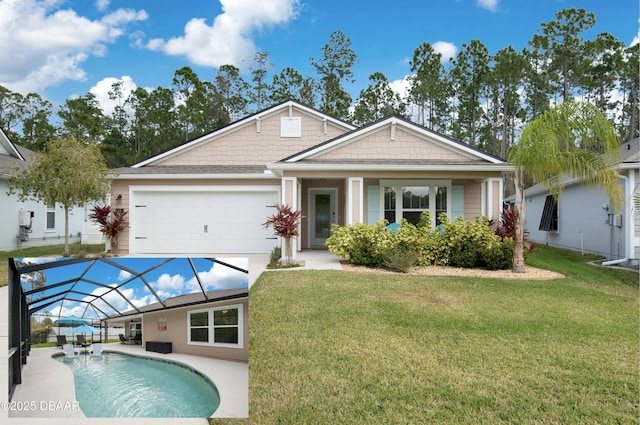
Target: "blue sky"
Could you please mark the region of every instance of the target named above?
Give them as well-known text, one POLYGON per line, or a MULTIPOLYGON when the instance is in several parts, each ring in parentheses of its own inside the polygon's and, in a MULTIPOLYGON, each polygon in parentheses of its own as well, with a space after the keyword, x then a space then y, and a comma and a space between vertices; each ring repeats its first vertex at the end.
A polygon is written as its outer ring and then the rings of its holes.
MULTIPOLYGON (((123 297, 107 288, 89 282, 97 282, 113 287, 119 287, 120 292, 133 304, 138 308, 158 301, 143 281, 128 272, 98 259, 95 263, 85 262, 46 269, 44 273, 47 279, 46 286, 82 277, 81 281, 48 289, 34 297, 40 298, 59 293, 72 288, 77 291, 98 296, 105 294, 106 303, 98 300, 95 305, 107 315, 116 313, 115 309, 121 312, 134 308, 123 297)), ((164 264, 165 258, 111 258, 107 260, 120 264, 130 270, 140 273, 150 270, 143 276, 161 300, 184 294, 202 291, 187 258, 176 258, 164 264)), ((193 263, 202 284, 208 291, 248 287, 248 274, 204 258, 192 258, 193 263)), ((56 320, 58 316, 65 317, 72 315, 88 318, 94 318, 98 315, 90 307, 87 311, 85 303, 66 301, 62 303, 55 303, 40 312, 49 311, 56 320)), ((216 258, 216 260, 248 271, 248 258, 216 258)), ((23 258, 18 260, 32 264, 38 264, 66 259, 40 258, 23 258)), ((70 298, 92 301, 95 297, 73 293, 70 298)), ((28 275, 22 275, 22 284, 26 291, 31 289, 28 275)))
POLYGON ((638 41, 638 0, 535 0, 400 0, 394 1, 280 0, 0 0, 0 56, 4 59, 0 71, 0 84, 20 93, 37 92, 57 105, 74 96, 93 92, 108 112, 107 94, 113 81, 122 79, 127 89, 138 87, 170 87, 174 72, 184 66, 191 66, 203 80, 211 80, 220 64, 231 63, 246 72, 256 51, 270 52, 270 77, 285 67, 293 67, 306 76, 316 75, 308 58, 318 58, 332 31, 341 30, 350 38, 360 63, 354 69, 356 82, 346 87, 355 99, 373 72, 383 72, 398 88, 409 73, 408 59, 422 42, 429 42, 446 56, 454 55, 464 44, 478 38, 494 53, 510 45, 520 51, 539 29, 541 23, 555 20, 555 13, 564 8, 581 7, 596 14, 597 26, 586 35, 589 39, 601 32, 609 32, 628 45, 638 41))

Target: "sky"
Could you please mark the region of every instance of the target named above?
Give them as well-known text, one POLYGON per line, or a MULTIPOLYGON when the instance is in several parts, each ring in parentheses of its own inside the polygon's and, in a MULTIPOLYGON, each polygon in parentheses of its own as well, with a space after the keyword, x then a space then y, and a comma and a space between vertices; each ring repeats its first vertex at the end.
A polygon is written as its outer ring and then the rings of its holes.
POLYGON ((138 87, 153 89, 159 86, 169 88, 175 71, 185 66, 191 67, 202 80, 212 80, 219 66, 229 63, 239 68, 245 80, 250 81, 249 71, 256 52, 269 52, 269 79, 285 67, 292 67, 307 77, 316 75, 309 58, 319 59, 331 33, 340 29, 351 41, 359 62, 353 69, 356 82, 345 86, 354 99, 367 86, 369 75, 380 71, 399 89, 410 72, 409 61, 415 49, 423 42, 429 42, 447 60, 473 39, 481 40, 492 54, 511 45, 520 52, 540 29, 540 23, 553 21, 557 12, 565 8, 582 8, 595 13, 597 24, 585 37, 591 39, 601 32, 609 32, 629 46, 638 42, 638 0, 404 0, 389 1, 373 0, 161 0, 0 0, 0 85, 23 94, 34 92, 53 102, 55 109, 67 99, 93 93, 108 114, 113 109, 107 94, 113 82, 123 80, 125 93, 138 87))
MULTIPOLYGON (((87 262, 45 269, 46 286, 82 277, 81 281, 50 288, 33 297, 42 298, 70 289, 97 296, 105 295, 106 303, 97 300, 95 305, 107 315, 125 311, 133 309, 131 305, 115 291, 109 288, 118 287, 121 293, 133 304, 138 307, 157 302, 155 295, 150 291, 143 281, 130 273, 101 260, 97 260, 93 263, 87 262), (98 282, 110 287, 99 286, 89 282, 98 282)), ((165 258, 110 258, 110 260, 138 273, 148 272, 143 275, 159 298, 163 300, 180 295, 202 291, 187 258, 174 258, 167 262, 165 258)), ((192 261, 205 290, 210 291, 239 288, 248 288, 248 274, 234 268, 248 269, 248 259, 241 257, 220 258, 216 262, 203 258, 193 258, 192 261)), ((39 313, 50 312, 54 320, 60 317, 67 317, 71 315, 88 318, 95 318, 99 315, 83 303, 66 301, 62 303, 55 303, 45 308, 39 313)), ((17 260, 31 265, 63 260, 66 258, 19 258, 17 260)), ((30 290, 32 275, 22 274, 21 283, 26 291, 30 290)), ((73 293, 69 297, 93 302, 95 297, 73 293)), ((57 299, 53 296, 49 301, 57 299)))

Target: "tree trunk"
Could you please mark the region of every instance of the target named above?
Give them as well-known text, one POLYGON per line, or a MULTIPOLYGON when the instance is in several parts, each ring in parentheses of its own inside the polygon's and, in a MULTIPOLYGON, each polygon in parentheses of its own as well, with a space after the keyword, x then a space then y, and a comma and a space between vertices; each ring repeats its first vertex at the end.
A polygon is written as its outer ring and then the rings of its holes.
POLYGON ((523 180, 522 169, 517 169, 514 174, 515 200, 515 209, 516 213, 515 220, 515 242, 513 258, 513 267, 512 271, 515 273, 525 273, 524 248, 524 236, 525 214, 523 180))
POLYGON ((284 237, 285 255, 285 260, 286 264, 291 264, 292 262, 292 238, 288 237, 284 237))
POLYGON ((65 255, 69 256, 69 206, 65 205, 64 207, 65 213, 65 234, 64 251, 65 255))

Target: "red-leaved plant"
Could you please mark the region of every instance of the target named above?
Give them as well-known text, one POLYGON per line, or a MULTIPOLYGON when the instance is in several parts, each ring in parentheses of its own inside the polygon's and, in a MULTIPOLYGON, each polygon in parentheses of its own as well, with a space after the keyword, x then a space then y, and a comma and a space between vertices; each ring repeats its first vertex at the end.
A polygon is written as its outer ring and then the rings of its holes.
POLYGON ((100 230, 108 239, 110 243, 110 252, 117 255, 118 249, 118 235, 126 227, 128 223, 124 217, 127 213, 126 211, 118 209, 113 209, 109 206, 100 207, 96 205, 91 211, 92 213, 89 217, 92 221, 100 225, 100 230))
MULTIPOLYGON (((515 235, 517 212, 514 208, 510 209, 504 209, 499 220, 491 219, 488 224, 501 239, 503 242, 505 238, 510 238, 515 240, 515 235)), ((527 252, 532 252, 538 244, 528 241, 529 232, 528 230, 524 229, 524 246, 527 252)))
POLYGON ((287 205, 276 204, 276 208, 277 212, 273 215, 267 218, 267 221, 262 225, 265 227, 273 227, 275 235, 282 237, 285 243, 285 253, 286 263, 290 264, 292 261, 292 247, 291 245, 292 239, 298 237, 299 235, 298 227, 304 217, 301 210, 294 211, 287 205))

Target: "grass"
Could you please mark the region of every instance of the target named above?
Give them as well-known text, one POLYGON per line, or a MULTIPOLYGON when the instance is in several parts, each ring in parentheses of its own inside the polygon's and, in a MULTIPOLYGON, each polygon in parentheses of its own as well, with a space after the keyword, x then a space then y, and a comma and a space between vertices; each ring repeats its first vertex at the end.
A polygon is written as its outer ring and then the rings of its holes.
MULTIPOLYGON (((64 256, 64 244, 60 245, 52 245, 26 248, 21 250, 11 251, 0 251, 0 287, 7 285, 8 266, 7 262, 9 258, 54 256, 64 256)), ((100 244, 84 245, 79 243, 69 244, 69 257, 85 257, 91 255, 98 255, 103 253, 105 248, 104 244, 100 244)))
MULTIPOLYGON (((354 424, 452 424, 500 423, 547 424, 617 424, 638 423, 639 411, 640 355, 638 273, 585 265, 586 258, 572 252, 544 247, 528 260, 530 264, 563 273, 567 278, 549 281, 511 281, 491 279, 360 274, 336 271, 264 272, 250 290, 250 424, 304 424, 327 423, 354 424)), ((210 420, 214 423, 236 423, 232 420, 210 420)))

